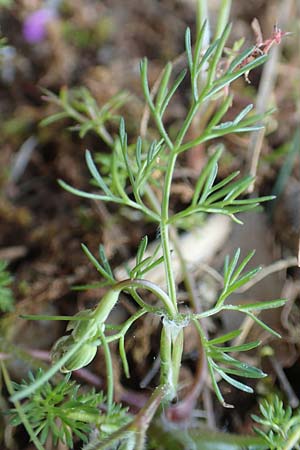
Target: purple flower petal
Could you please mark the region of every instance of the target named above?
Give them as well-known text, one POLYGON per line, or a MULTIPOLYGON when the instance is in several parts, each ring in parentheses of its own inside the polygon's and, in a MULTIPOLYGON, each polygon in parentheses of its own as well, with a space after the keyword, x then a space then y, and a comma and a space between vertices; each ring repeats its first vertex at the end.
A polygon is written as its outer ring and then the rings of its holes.
POLYGON ((40 9, 30 14, 25 20, 23 26, 23 35, 26 41, 30 43, 36 43, 40 42, 45 38, 46 32, 46 27, 49 22, 55 17, 54 11, 50 9, 44 8, 45 9, 40 9))

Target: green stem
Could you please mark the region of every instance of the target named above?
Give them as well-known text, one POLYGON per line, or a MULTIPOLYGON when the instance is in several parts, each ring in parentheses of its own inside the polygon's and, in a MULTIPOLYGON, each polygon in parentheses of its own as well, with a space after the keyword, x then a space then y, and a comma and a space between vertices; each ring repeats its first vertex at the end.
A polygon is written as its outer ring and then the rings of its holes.
POLYGON ((182 355, 183 351, 184 335, 183 329, 180 329, 177 336, 173 341, 172 346, 172 356, 173 378, 173 385, 176 387, 178 384, 179 377, 179 373, 181 365, 182 355))
POLYGON ((300 427, 298 427, 294 432, 290 438, 288 440, 283 450, 292 450, 296 444, 298 444, 300 440, 300 427))
POLYGON ((209 25, 208 7, 207 0, 197 0, 196 9, 196 21, 197 33, 199 33, 205 21, 208 23, 207 25, 207 29, 205 31, 206 34, 204 44, 206 46, 208 46, 210 38, 209 33, 209 25))
POLYGON ((142 309, 138 311, 127 320, 124 324, 121 330, 117 333, 110 336, 106 336, 106 342, 109 343, 119 339, 125 336, 125 335, 134 322, 148 312, 144 309, 142 309))
MULTIPOLYGON (((169 137, 162 123, 161 118, 154 109, 153 105, 149 104, 151 110, 154 116, 161 135, 164 139, 170 151, 170 154, 166 172, 161 209, 161 220, 160 227, 162 248, 164 259, 165 272, 168 291, 169 296, 172 302, 176 314, 177 312, 176 287, 172 267, 168 224, 167 224, 169 216, 169 203, 171 192, 171 185, 177 156, 174 150, 174 146, 169 137)), ((154 201, 153 196, 151 201, 154 201)), ((150 193, 148 192, 148 197, 150 193)))
POLYGON ((170 331, 167 326, 163 326, 161 334, 160 349, 160 356, 161 360, 160 371, 160 386, 168 386, 168 396, 171 401, 174 397, 176 393, 174 389, 173 381, 172 358, 172 343, 171 338, 170 331))
POLYGON ((299 444, 300 438, 300 427, 298 427, 294 432, 285 445, 283 449, 284 450, 292 450, 294 449, 296 444, 299 444))
POLYGON ((222 34, 228 22, 231 8, 231 0, 222 0, 221 5, 219 8, 219 12, 218 17, 216 29, 214 39, 214 41, 218 39, 222 34))
POLYGON ((128 291, 131 296, 140 307, 148 313, 153 314, 158 314, 162 311, 161 310, 160 308, 156 306, 152 306, 146 303, 136 291, 136 290, 132 288, 133 289, 128 289, 128 291))
POLYGON ((106 367, 107 387, 107 408, 108 414, 111 412, 113 404, 114 379, 113 378, 113 368, 111 355, 108 343, 107 342, 106 338, 103 332, 100 329, 99 333, 100 339, 103 347, 106 367))
POLYGON ((173 322, 164 320, 161 336, 160 349, 161 366, 160 381, 160 385, 165 387, 167 390, 166 398, 170 401, 176 396, 179 374, 181 363, 183 347, 183 328, 173 322))
POLYGON ((162 223, 160 231, 161 233, 161 239, 162 249, 164 257, 164 261, 165 273, 167 285, 168 292, 174 308, 177 312, 176 292, 176 288, 174 276, 172 268, 171 254, 169 238, 169 227, 167 223, 162 223))
MULTIPOLYGON (((30 437, 30 439, 38 450, 45 450, 41 443, 40 442, 31 426, 31 425, 19 401, 16 400, 13 402, 14 404, 17 412, 27 432, 30 437)), ((14 392, 12 384, 7 370, 3 362, 2 361, 0 362, 4 380, 8 391, 12 398, 14 396, 14 392)))
POLYGON ((25 314, 21 314, 17 317, 27 320, 31 320, 36 321, 34 320, 42 321, 40 320, 51 321, 70 321, 70 320, 74 321, 79 320, 79 321, 86 320, 90 320, 87 318, 83 318, 79 316, 78 317, 72 316, 63 316, 43 315, 35 315, 25 314))
POLYGON ((179 152, 180 147, 185 136, 191 124, 193 119, 199 108, 199 104, 201 103, 202 97, 202 95, 197 102, 193 102, 181 128, 176 139, 175 150, 177 152, 179 152))
POLYGON ((173 270, 172 269, 171 255, 169 237, 169 227, 168 223, 169 217, 169 202, 171 193, 171 189, 172 179, 177 157, 176 152, 170 154, 165 179, 163 194, 161 214, 161 226, 160 230, 161 234, 162 252, 163 250, 164 261, 166 280, 168 289, 168 293, 171 300, 177 313, 176 287, 173 270))
POLYGON ((159 298, 163 303, 171 319, 177 317, 177 307, 172 302, 170 297, 158 286, 151 282, 147 280, 136 279, 130 280, 132 279, 127 279, 117 284, 114 289, 118 290, 119 292, 122 290, 135 287, 147 290, 151 292, 159 298))
POLYGON ((225 308, 226 307, 222 306, 217 308, 216 307, 198 314, 194 314, 193 317, 197 319, 201 319, 209 317, 217 314, 225 308))
POLYGON ((43 374, 43 376, 27 387, 11 396, 10 401, 15 402, 29 396, 56 374, 67 361, 80 349, 87 339, 85 335, 80 339, 65 353, 63 357, 52 366, 48 371, 43 374))
MULTIPOLYGON (((170 245, 169 210, 172 180, 176 162, 178 151, 196 113, 199 105, 195 102, 192 104, 174 145, 172 143, 162 124, 161 120, 150 101, 149 105, 154 116, 161 135, 169 148, 170 153, 166 171, 164 185, 161 209, 161 217, 160 228, 162 249, 164 260, 165 274, 168 292, 168 297, 172 303, 172 318, 176 317, 178 310, 177 306, 176 285, 172 265, 170 245)), ((176 394, 176 390, 181 362, 183 346, 183 331, 179 330, 179 335, 175 336, 171 333, 169 328, 164 324, 161 337, 161 385, 169 386, 169 396, 171 400, 176 394)))

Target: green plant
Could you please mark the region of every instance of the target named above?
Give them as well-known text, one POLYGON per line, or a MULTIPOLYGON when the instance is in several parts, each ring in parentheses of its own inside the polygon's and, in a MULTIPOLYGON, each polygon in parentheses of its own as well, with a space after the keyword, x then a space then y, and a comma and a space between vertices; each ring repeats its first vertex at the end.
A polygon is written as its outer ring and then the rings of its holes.
POLYGON ((7 43, 7 39, 5 37, 1 37, 0 35, 0 49, 2 49, 6 47, 7 43))
POLYGON ((130 376, 129 367, 124 343, 126 334, 132 325, 141 317, 147 314, 156 314, 161 318, 162 326, 160 345, 160 383, 138 415, 128 424, 120 428, 103 441, 101 436, 86 445, 85 449, 115 448, 116 443, 123 443, 121 448, 144 448, 146 431, 153 416, 161 403, 166 405, 176 397, 183 347, 183 330, 189 323, 193 323, 198 331, 214 389, 219 400, 225 406, 232 406, 226 404, 218 384, 220 378, 245 392, 252 392, 252 388, 234 377, 255 378, 266 376, 261 370, 248 365, 229 354, 252 349, 259 345, 258 341, 236 346, 227 346, 228 342, 239 334, 239 330, 210 341, 204 330, 201 320, 227 310, 234 310, 246 314, 269 332, 279 336, 256 316, 255 311, 279 307, 285 303, 282 299, 251 304, 233 305, 225 302, 233 292, 253 278, 259 269, 244 271, 253 254, 252 252, 239 263, 240 252, 225 260, 223 289, 212 308, 201 313, 183 313, 178 310, 177 290, 173 272, 171 251, 174 240, 172 230, 177 229, 186 218, 200 214, 217 213, 227 215, 240 224, 239 213, 253 209, 274 197, 240 198, 254 180, 248 176, 240 178, 238 172, 233 173, 223 180, 216 182, 218 163, 222 153, 222 146, 218 144, 212 152, 196 183, 190 204, 180 211, 172 212, 170 208, 171 189, 175 165, 180 155, 197 145, 229 134, 251 132, 262 127, 256 124, 265 117, 251 113, 252 105, 247 106, 231 121, 222 121, 232 102, 228 91, 232 82, 264 62, 267 56, 261 56, 246 64, 242 64, 254 49, 249 49, 231 59, 223 73, 220 68, 226 42, 230 32, 230 26, 221 26, 216 38, 210 46, 205 45, 207 25, 203 22, 192 49, 190 29, 186 31, 185 42, 191 90, 191 101, 185 119, 173 137, 164 124, 164 115, 181 83, 188 74, 184 69, 173 82, 172 64, 168 63, 164 69, 156 95, 152 96, 147 77, 148 62, 145 58, 141 63, 141 77, 144 96, 157 130, 157 139, 151 142, 139 137, 135 143, 129 145, 124 119, 120 119, 118 136, 112 136, 106 127, 106 118, 115 118, 111 113, 111 109, 118 101, 113 100, 107 107, 99 108, 85 89, 80 91, 79 103, 70 100, 64 91, 58 98, 48 93, 48 97, 63 107, 63 111, 47 119, 46 124, 65 117, 72 117, 78 122, 81 136, 90 130, 96 131, 111 149, 111 155, 107 162, 109 169, 103 178, 90 152, 86 151, 86 162, 92 178, 92 185, 100 192, 88 192, 80 190, 60 180, 60 185, 68 191, 76 195, 98 201, 110 202, 136 210, 159 227, 160 241, 155 252, 150 256, 146 256, 148 237, 143 238, 138 247, 135 266, 130 272, 128 278, 118 283, 101 246, 98 259, 83 245, 83 250, 105 281, 108 290, 94 310, 85 310, 70 318, 65 317, 25 316, 30 319, 69 320, 67 334, 58 340, 52 350, 53 365, 49 370, 10 397, 15 402, 32 395, 58 371, 71 372, 87 365, 94 357, 99 346, 103 347, 107 371, 107 410, 109 415, 113 409, 113 391, 114 387, 112 363, 109 344, 114 341, 118 342, 125 375, 130 376), (138 307, 138 311, 117 328, 107 325, 107 318, 117 303, 122 290, 131 295, 138 307), (202 133, 191 141, 187 139, 189 129, 200 108, 208 104, 214 104, 214 112, 202 133), (147 280, 148 271, 161 263, 164 267, 167 290, 147 280), (150 305, 145 294, 141 295, 141 290, 155 295, 158 301, 157 306, 150 305), (153 171, 160 171, 159 181, 154 182, 153 171), (156 192, 159 187, 162 191, 161 202, 156 192))
POLYGON ((300 410, 293 412, 289 405, 285 410, 282 400, 280 400, 278 396, 273 395, 270 400, 263 400, 260 404, 260 416, 252 415, 252 419, 263 427, 261 428, 254 428, 257 433, 261 436, 270 450, 285 450, 300 449, 300 410))
MULTIPOLYGON (((126 409, 114 404, 109 412, 101 411, 101 407, 105 404, 105 398, 103 393, 95 393, 94 389, 84 393, 79 392, 80 386, 70 379, 70 373, 66 377, 55 385, 49 382, 44 383, 33 395, 22 404, 22 412, 27 418, 31 426, 34 433, 39 439, 43 446, 47 440, 49 433, 52 437, 53 445, 57 446, 59 441, 65 444, 70 448, 73 448, 73 435, 79 437, 85 444, 92 429, 96 424, 99 431, 99 435, 103 438, 128 423, 131 418, 126 409)), ((15 393, 27 387, 29 383, 34 383, 43 376, 43 372, 40 368, 35 376, 30 372, 28 382, 23 380, 21 384, 13 383, 10 385, 15 393)), ((19 407, 9 411, 12 416, 11 423, 16 426, 23 422, 22 417, 19 413, 19 407)))
POLYGON ((52 115, 46 118, 41 121, 41 126, 47 126, 54 122, 67 118, 70 118, 76 121, 76 126, 69 128, 73 131, 78 131, 80 136, 83 137, 90 131, 95 132, 105 142, 109 145, 112 141, 111 137, 105 127, 106 123, 120 119, 116 114, 116 110, 125 103, 127 97, 127 93, 120 93, 115 95, 104 105, 100 108, 87 88, 82 87, 69 90, 64 87, 60 91, 59 96, 46 89, 43 89, 45 100, 59 107, 62 111, 52 115))
POLYGON ((0 311, 4 312, 8 312, 13 310, 14 308, 14 299, 12 291, 9 286, 11 284, 12 280, 11 276, 7 270, 5 270, 7 266, 7 262, 0 260, 0 311))

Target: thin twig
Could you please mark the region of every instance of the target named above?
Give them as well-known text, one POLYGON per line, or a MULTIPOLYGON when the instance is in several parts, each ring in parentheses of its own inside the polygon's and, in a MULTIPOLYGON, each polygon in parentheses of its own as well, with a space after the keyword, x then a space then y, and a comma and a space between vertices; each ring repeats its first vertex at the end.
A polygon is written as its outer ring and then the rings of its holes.
MULTIPOLYGON (((274 88, 278 71, 276 69, 280 54, 280 48, 277 46, 272 48, 269 58, 263 69, 262 75, 257 95, 256 110, 258 114, 262 114, 266 112, 269 104, 269 99, 274 88)), ((252 133, 248 147, 249 161, 249 172, 251 176, 256 176, 262 145, 265 133, 265 129, 264 128, 252 133)), ((278 14, 281 20, 281 24, 284 29, 288 21, 293 3, 293 0, 288 0, 282 3, 280 10, 278 14)), ((254 191, 254 182, 248 187, 248 192, 251 193, 254 191)))
POLYGON ((212 394, 210 388, 206 385, 203 391, 203 401, 205 410, 207 414, 207 424, 209 428, 214 429, 216 428, 216 423, 215 412, 212 398, 212 394))
POLYGON ((293 408, 295 408, 299 406, 299 400, 291 385, 284 372, 282 367, 278 361, 274 356, 270 356, 269 358, 273 368, 278 378, 283 391, 284 391, 288 399, 289 405, 293 408))
POLYGON ((146 388, 158 372, 160 368, 161 360, 159 355, 157 355, 152 365, 147 373, 141 381, 140 384, 140 388, 142 389, 146 388))
MULTIPOLYGON (((255 323, 253 319, 251 317, 247 316, 245 316, 242 323, 240 327, 241 332, 234 340, 232 344, 232 345, 237 346, 242 345, 246 340, 246 339, 255 323)), ((257 316, 259 315, 260 311, 258 311, 254 314, 257 316)))
POLYGON ((36 136, 30 136, 21 146, 17 153, 15 157, 12 165, 10 177, 10 182, 17 183, 24 172, 30 160, 33 151, 36 147, 38 142, 36 136))
POLYGON ((245 292, 262 280, 273 273, 285 270, 290 267, 294 267, 297 266, 298 262, 296 257, 292 257, 285 260, 280 260, 268 266, 263 268, 258 274, 242 287, 240 289, 236 290, 236 293, 243 293, 245 292))

